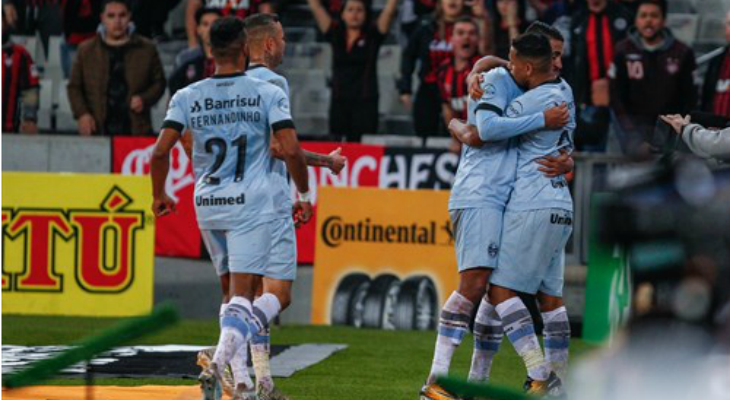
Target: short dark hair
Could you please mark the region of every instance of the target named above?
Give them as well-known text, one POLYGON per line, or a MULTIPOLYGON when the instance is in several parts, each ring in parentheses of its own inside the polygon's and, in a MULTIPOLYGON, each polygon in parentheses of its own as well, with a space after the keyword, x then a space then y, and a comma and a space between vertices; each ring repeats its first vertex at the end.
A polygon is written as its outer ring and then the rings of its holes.
POLYGON ((520 35, 512 41, 512 46, 519 57, 528 59, 535 63, 537 69, 543 72, 551 70, 552 66, 552 49, 548 38, 544 35, 533 32, 520 35))
POLYGON ((121 4, 125 6, 128 12, 132 13, 132 8, 128 0, 104 0, 101 5, 101 13, 104 13, 108 4, 121 4))
POLYGON ((472 17, 464 15, 466 16, 461 16, 454 22, 454 26, 458 23, 468 23, 474 26, 477 30, 479 33, 479 26, 475 20, 472 17))
POLYGON ((652 5, 658 6, 660 9, 662 13, 663 18, 666 18, 667 14, 667 5, 666 0, 639 0, 637 10, 643 5, 647 4, 652 5))
POLYGON ((555 40, 562 42, 565 42, 564 36, 562 34, 558 29, 541 21, 535 21, 526 29, 525 33, 538 33, 546 36, 550 39, 555 40))
POLYGON ((229 16, 218 19, 214 22, 211 28, 210 33, 211 50, 215 58, 231 58, 235 57, 245 43, 246 37, 243 20, 236 17, 229 16))
POLYGON ((213 14, 217 15, 221 18, 223 16, 221 11, 219 9, 207 7, 200 7, 195 13, 195 19, 196 25, 199 25, 203 17, 204 16, 208 14, 213 14))
POLYGON ((277 14, 265 13, 260 13, 249 16, 244 19, 244 25, 247 37, 250 38, 257 35, 262 32, 269 34, 273 34, 275 25, 280 22, 279 16, 277 14))

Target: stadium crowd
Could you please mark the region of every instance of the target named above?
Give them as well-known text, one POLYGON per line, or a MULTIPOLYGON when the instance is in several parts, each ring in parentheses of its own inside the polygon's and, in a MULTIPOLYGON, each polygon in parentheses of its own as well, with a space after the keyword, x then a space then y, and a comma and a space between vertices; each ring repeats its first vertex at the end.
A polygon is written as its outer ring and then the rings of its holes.
MULTIPOLYGON (((386 0, 376 11, 369 0, 306 0, 322 40, 332 46, 329 125, 330 138, 359 142, 362 135, 382 132, 379 122, 378 53, 388 38, 401 44, 400 75, 394 78, 403 107, 411 113, 414 133, 421 137, 448 136, 447 123, 452 118, 465 118, 468 93, 467 77, 477 59, 488 54, 506 59, 511 41, 536 19, 557 27, 567 39, 561 74, 573 88, 578 112, 577 147, 581 151, 639 153, 648 151, 658 116, 701 111, 730 119, 730 45, 711 59, 701 87, 695 82, 696 58, 692 48, 677 39, 666 25, 668 6, 665 0, 386 0)), ((166 77, 157 46, 171 40, 172 32, 164 32, 163 25, 180 0, 151 1, 133 0, 3 0, 3 132, 35 133, 39 93, 39 77, 30 55, 21 45, 12 43, 10 35, 38 35, 48 53, 49 37, 62 34, 61 51, 69 103, 80 135, 149 135, 155 133, 149 111, 168 89, 171 94, 188 84, 211 75, 214 71, 208 40, 209 27, 219 17, 232 14, 241 17, 260 12, 286 13, 290 3, 261 0, 188 0, 185 6, 185 40, 188 46, 176 57, 174 69, 166 77)), ((730 44, 730 13, 725 24, 726 39, 730 44)))

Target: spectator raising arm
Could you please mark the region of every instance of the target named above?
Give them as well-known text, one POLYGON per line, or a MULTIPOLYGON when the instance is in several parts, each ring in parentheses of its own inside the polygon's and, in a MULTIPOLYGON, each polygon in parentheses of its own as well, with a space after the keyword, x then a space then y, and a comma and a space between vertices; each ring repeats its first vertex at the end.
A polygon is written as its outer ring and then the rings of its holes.
POLYGON ((381 34, 388 34, 392 22, 396 14, 397 8, 398 0, 388 0, 385 6, 381 12, 378 18, 377 23, 377 27, 381 34))
POLYGON ((327 32, 330 28, 332 24, 332 18, 328 12, 322 4, 320 0, 307 0, 318 27, 321 32, 327 32))

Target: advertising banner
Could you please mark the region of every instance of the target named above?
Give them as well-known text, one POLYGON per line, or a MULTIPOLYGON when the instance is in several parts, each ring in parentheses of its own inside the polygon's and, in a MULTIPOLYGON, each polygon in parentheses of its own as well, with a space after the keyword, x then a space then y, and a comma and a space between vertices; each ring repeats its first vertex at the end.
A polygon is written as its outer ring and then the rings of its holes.
MULTIPOLYGON (((177 202, 176 206, 177 212, 157 220, 157 235, 155 239, 155 255, 166 256, 200 258, 201 254, 201 237, 197 225, 193 202, 194 180, 192 169, 192 165, 179 142, 172 151, 170 167, 166 188, 167 194, 177 202)), ((125 175, 148 175, 150 170, 150 161, 156 138, 148 137, 113 137, 113 172, 125 175)), ((148 187, 152 186, 148 178, 148 187)))
POLYGON ((439 307, 457 286, 458 278, 451 225, 447 209, 449 192, 429 190, 390 190, 378 189, 320 188, 313 290, 312 322, 316 324, 338 324, 389 329, 431 329, 436 326, 439 307))
POLYGON ((413 189, 448 189, 452 186, 459 160, 459 155, 443 149, 412 148, 404 147, 386 147, 381 163, 379 187, 384 188, 413 189))
POLYGON ((128 316, 149 313, 153 302, 153 268, 154 218, 149 210, 152 199, 148 178, 127 176, 83 174, 15 173, 2 173, 2 250, 2 312, 21 314, 95 316, 128 316))

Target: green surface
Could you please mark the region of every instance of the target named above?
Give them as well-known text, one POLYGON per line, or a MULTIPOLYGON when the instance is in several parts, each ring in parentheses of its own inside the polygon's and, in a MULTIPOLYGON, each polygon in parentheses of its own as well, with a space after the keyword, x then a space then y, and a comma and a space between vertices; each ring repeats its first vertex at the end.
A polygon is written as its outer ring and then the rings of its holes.
MULTIPOLYGON (((278 386, 295 399, 339 400, 344 398, 417 399, 417 394, 430 368, 436 332, 411 332, 370 330, 341 327, 307 326, 288 326, 272 328, 272 343, 278 344, 321 343, 347 343, 348 348, 337 353, 323 362, 298 373, 287 379, 277 379, 278 386)), ((119 321, 117 319, 3 316, 2 340, 4 344, 30 345, 68 344, 87 335, 95 334, 119 321)), ((217 340, 218 320, 201 321, 186 320, 163 332, 137 340, 132 344, 212 344, 217 340)), ((520 389, 526 371, 506 339, 495 361, 492 377, 494 383, 520 389)), ((465 377, 468 373, 472 347, 470 334, 455 354, 451 371, 454 375, 465 377)), ((169 379, 102 379, 97 384, 133 385, 150 384, 197 384, 193 381, 169 379)), ((571 342, 572 358, 577 358, 596 347, 576 339, 571 342)), ((52 384, 82 384, 80 380, 49 380, 52 384)))

